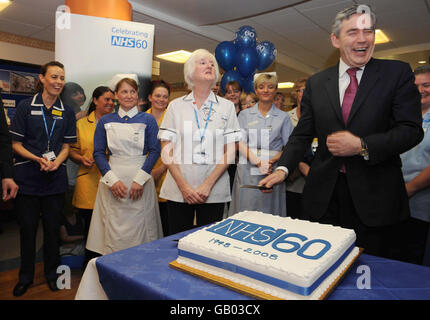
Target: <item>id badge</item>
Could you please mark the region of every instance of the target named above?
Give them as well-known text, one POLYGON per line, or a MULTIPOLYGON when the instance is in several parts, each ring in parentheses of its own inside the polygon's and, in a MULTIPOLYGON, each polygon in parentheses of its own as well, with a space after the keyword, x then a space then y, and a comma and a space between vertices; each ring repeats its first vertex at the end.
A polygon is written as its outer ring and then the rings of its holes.
POLYGON ((194 153, 193 156, 193 163, 196 164, 207 164, 208 162, 208 155, 204 153, 194 153))
POLYGON ((52 151, 48 151, 50 152, 45 152, 42 156, 48 160, 50 161, 54 161, 56 158, 56 156, 54 152, 52 151))

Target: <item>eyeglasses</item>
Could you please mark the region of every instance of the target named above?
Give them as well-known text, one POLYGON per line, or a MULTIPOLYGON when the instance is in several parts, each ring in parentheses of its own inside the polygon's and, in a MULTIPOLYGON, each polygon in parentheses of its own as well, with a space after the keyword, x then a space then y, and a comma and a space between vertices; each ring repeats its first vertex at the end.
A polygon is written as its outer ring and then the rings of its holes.
POLYGON ((299 92, 303 93, 305 89, 306 88, 302 88, 300 89, 296 89, 295 92, 297 93, 301 93, 299 92))

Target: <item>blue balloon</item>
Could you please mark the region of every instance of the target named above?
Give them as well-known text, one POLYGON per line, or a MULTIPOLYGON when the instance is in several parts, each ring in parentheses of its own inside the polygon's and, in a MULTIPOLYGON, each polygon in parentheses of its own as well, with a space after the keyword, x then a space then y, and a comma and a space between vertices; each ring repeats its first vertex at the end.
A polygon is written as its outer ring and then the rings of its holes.
POLYGON ((224 41, 220 43, 219 43, 215 50, 215 56, 218 63, 221 68, 227 71, 233 69, 235 61, 236 52, 236 48, 234 43, 230 41, 224 41))
POLYGON ((257 54, 255 49, 250 47, 244 47, 239 49, 236 55, 235 64, 237 69, 241 74, 243 77, 247 77, 251 74, 255 72, 255 69, 257 65, 257 54))
POLYGON ((234 70, 228 70, 223 76, 220 83, 222 91, 223 92, 225 93, 225 88, 228 82, 232 81, 236 81, 240 83, 242 85, 241 80, 242 82, 242 78, 241 75, 238 71, 234 70))
POLYGON ((274 61, 276 57, 277 51, 274 45, 274 44, 269 41, 263 41, 258 44, 256 48, 257 54, 257 68, 260 72, 261 71, 265 69, 271 65, 274 61))
POLYGON ((241 81, 242 87, 244 92, 248 93, 253 92, 255 93, 254 88, 254 74, 256 73, 252 73, 251 75, 245 78, 242 78, 242 83, 241 81))
POLYGON ((235 44, 238 48, 243 47, 250 47, 255 48, 257 41, 257 34, 254 28, 250 26, 241 26, 236 33, 235 44))

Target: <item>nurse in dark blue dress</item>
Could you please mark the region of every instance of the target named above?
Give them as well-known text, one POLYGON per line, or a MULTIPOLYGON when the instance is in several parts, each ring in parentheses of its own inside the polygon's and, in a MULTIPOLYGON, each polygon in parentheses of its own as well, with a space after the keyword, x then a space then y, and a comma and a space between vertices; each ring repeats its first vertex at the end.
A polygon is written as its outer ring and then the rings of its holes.
POLYGON ((57 269, 60 263, 59 246, 59 236, 60 218, 64 205, 64 195, 68 187, 66 167, 64 163, 69 153, 69 145, 76 141, 76 126, 74 113, 71 108, 63 104, 59 96, 64 86, 65 80, 64 66, 60 62, 53 61, 42 66, 39 79, 44 88, 34 96, 21 102, 18 106, 10 128, 12 140, 12 147, 15 154, 14 178, 19 187, 18 195, 16 199, 15 206, 20 227, 21 265, 18 284, 14 288, 14 295, 19 296, 24 294, 33 281, 35 267, 36 237, 40 216, 43 224, 43 240, 44 272, 50 289, 56 291, 57 269))

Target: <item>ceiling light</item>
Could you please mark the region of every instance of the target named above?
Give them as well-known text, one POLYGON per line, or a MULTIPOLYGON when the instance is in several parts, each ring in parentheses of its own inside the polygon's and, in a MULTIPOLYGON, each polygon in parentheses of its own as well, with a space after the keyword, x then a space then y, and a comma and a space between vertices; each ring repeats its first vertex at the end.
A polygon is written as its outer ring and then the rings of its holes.
POLYGON ((12 2, 11 0, 0 0, 0 11, 2 11, 9 6, 12 2))
POLYGON ((426 64, 427 63, 426 60, 422 60, 417 62, 420 64, 426 64))
POLYGON ((376 29, 375 32, 375 44, 377 44, 386 43, 390 41, 390 40, 384 33, 381 29, 376 29))
POLYGON ((292 82, 281 82, 283 83, 278 83, 278 89, 292 88, 294 87, 294 83, 292 82))
POLYGON ((192 53, 184 50, 178 50, 180 51, 176 51, 168 53, 158 55, 155 57, 162 59, 176 63, 185 63, 188 59, 191 54, 192 53))

